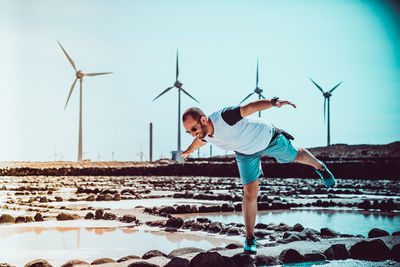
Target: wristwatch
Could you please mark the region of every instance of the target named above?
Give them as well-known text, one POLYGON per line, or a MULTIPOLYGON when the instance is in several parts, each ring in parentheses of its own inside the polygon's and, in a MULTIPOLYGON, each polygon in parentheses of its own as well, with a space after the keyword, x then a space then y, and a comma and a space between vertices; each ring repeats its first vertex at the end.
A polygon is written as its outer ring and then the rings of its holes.
POLYGON ((274 106, 278 105, 277 104, 277 100, 278 102, 279 97, 273 97, 271 100, 271 104, 274 106))

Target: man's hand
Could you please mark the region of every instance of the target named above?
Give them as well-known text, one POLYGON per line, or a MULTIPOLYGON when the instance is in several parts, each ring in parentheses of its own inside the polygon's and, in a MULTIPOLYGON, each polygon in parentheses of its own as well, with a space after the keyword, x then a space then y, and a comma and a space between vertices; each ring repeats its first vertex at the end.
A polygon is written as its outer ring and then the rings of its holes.
POLYGON ((178 155, 186 159, 192 152, 191 152, 188 150, 187 150, 183 152, 178 155))
POLYGON ((281 106, 286 105, 290 105, 294 107, 295 109, 296 107, 296 105, 288 101, 277 100, 276 105, 276 107, 280 108, 281 106))

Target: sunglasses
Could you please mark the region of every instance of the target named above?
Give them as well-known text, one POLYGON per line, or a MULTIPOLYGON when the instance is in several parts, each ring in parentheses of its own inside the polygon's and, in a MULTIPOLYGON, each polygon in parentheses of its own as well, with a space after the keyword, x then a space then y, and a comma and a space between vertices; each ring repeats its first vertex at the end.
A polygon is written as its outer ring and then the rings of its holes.
POLYGON ((189 130, 191 131, 186 131, 186 133, 191 134, 192 132, 196 132, 197 130, 197 125, 200 123, 201 117, 200 117, 196 124, 189 130))

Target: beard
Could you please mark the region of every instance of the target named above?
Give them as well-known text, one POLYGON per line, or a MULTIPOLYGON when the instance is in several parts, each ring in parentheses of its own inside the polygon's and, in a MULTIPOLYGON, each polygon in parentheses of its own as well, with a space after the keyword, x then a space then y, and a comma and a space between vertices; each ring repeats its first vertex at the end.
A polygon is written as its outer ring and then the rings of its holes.
POLYGON ((200 139, 204 139, 204 138, 207 134, 208 133, 207 126, 202 124, 200 121, 200 124, 201 130, 196 136, 200 139))

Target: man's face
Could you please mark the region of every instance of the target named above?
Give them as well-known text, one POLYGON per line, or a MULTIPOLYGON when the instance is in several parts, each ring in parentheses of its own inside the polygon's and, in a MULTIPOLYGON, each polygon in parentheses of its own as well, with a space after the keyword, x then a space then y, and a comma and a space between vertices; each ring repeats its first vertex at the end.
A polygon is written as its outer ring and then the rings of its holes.
POLYGON ((205 117, 203 116, 202 116, 197 120, 195 120, 190 116, 189 115, 183 123, 185 129, 187 133, 192 135, 194 137, 198 137, 199 139, 203 139, 207 134, 208 130, 207 129, 207 122, 205 117))

